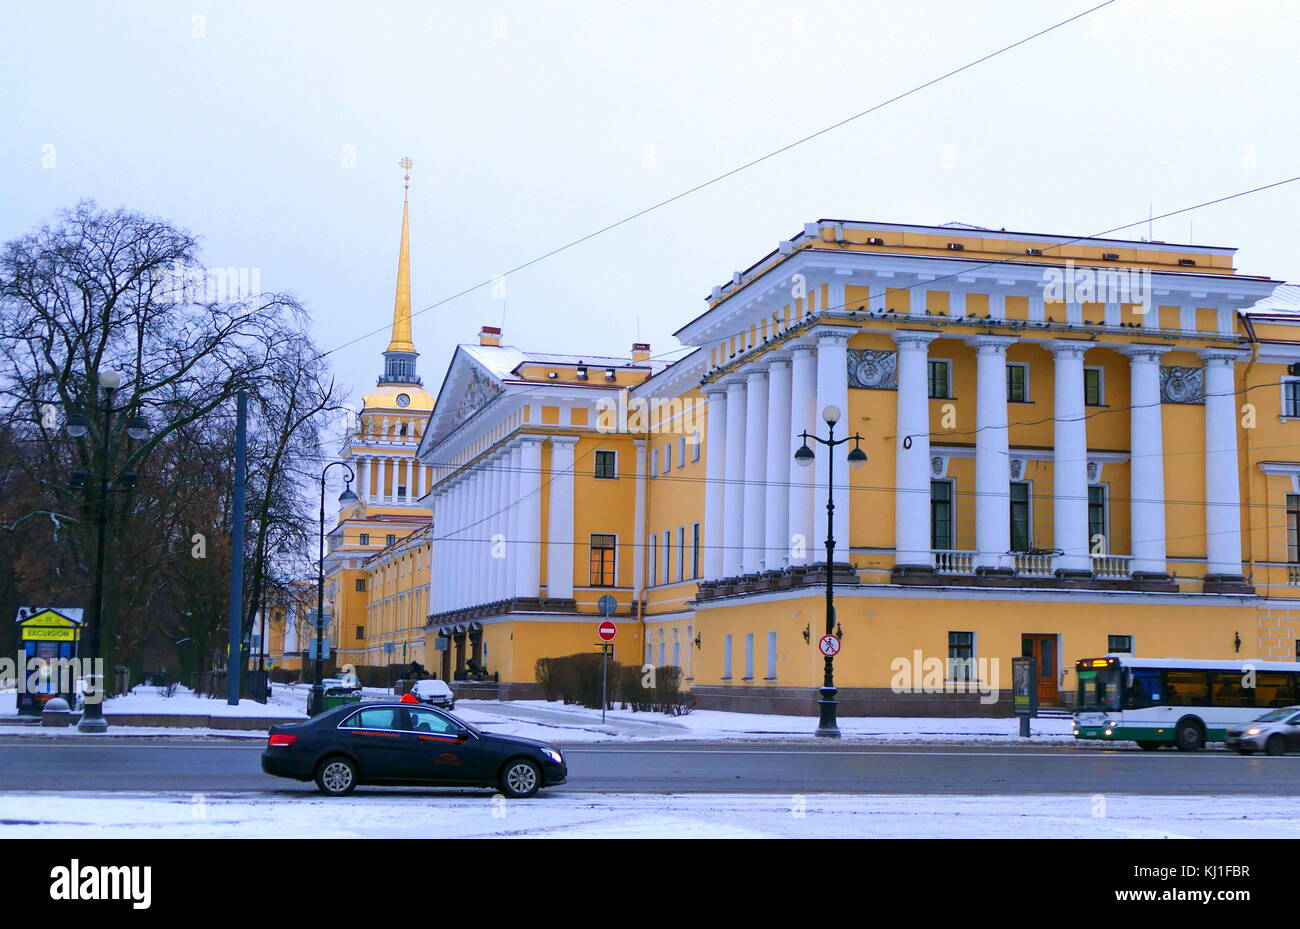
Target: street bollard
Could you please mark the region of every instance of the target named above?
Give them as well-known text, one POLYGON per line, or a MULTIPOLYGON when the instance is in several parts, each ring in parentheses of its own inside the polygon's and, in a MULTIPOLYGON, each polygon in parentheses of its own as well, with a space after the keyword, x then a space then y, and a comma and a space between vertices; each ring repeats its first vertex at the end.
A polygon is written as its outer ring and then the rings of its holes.
POLYGON ((68 702, 62 698, 56 697, 46 702, 41 714, 41 727, 68 727, 71 723, 71 712, 68 702))

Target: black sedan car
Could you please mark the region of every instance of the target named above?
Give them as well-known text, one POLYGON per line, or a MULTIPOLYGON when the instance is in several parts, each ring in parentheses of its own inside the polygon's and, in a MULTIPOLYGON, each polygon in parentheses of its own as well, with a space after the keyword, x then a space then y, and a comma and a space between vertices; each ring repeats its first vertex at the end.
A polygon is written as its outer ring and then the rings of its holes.
POLYGON ((331 796, 349 795, 358 784, 467 786, 495 788, 509 798, 531 798, 540 788, 562 784, 567 778, 567 766, 561 750, 537 741, 486 733, 444 711, 412 703, 365 702, 334 708, 303 722, 272 726, 261 764, 267 774, 305 781, 314 780, 321 792, 331 796))

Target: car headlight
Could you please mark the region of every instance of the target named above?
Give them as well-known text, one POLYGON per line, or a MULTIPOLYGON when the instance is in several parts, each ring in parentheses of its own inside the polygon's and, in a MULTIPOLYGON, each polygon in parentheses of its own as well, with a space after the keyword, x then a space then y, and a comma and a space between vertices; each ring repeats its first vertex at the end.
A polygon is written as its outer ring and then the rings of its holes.
POLYGON ((563 759, 561 753, 557 750, 547 747, 543 747, 541 750, 543 754, 556 764, 563 764, 563 759))
POLYGON ((1255 736, 1261 734, 1262 729, 1258 728, 1253 728, 1246 730, 1245 734, 1251 736, 1255 736))

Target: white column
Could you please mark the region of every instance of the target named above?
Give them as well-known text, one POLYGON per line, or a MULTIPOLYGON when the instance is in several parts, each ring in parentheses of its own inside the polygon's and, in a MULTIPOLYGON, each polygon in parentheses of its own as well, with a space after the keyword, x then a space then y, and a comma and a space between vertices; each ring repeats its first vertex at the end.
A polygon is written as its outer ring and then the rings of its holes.
POLYGON ((462 605, 463 587, 462 557, 463 545, 458 537, 463 517, 463 480, 458 477, 449 478, 447 493, 449 517, 445 534, 447 590, 445 609, 454 609, 462 605))
POLYGON ((574 594, 574 456, 577 437, 554 436, 550 440, 552 450, 551 455, 547 541, 548 599, 572 599, 574 594))
POLYGON ((799 466, 794 459, 794 454, 804 441, 796 436, 804 431, 818 433, 819 420, 815 411, 816 403, 817 366, 815 346, 801 342, 792 346, 790 440, 787 457, 788 477, 790 486, 787 548, 791 565, 805 565, 817 560, 813 517, 815 472, 813 468, 799 466))
POLYGON ((744 380, 736 375, 723 380, 727 390, 726 439, 724 508, 723 573, 727 578, 742 574, 742 556, 744 516, 744 483, 746 452, 746 386, 744 380))
POLYGON ((746 379, 746 440, 743 539, 743 550, 741 554, 741 571, 750 574, 761 572, 766 541, 765 530, 765 518, 768 415, 768 370, 766 364, 752 364, 745 367, 743 374, 746 379))
MULTIPOLYGON (((828 429, 821 416, 828 405, 839 407, 841 418, 834 429, 837 438, 854 431, 849 419, 848 402, 847 350, 849 338, 859 330, 850 328, 822 327, 814 331, 817 341, 817 432, 824 435, 828 429)), ((848 563, 850 559, 850 521, 851 499, 848 488, 847 447, 842 446, 828 453, 834 456, 834 480, 836 492, 833 532, 835 544, 833 558, 836 563, 848 563)), ((818 550, 821 554, 814 561, 825 559, 826 513, 824 505, 827 486, 821 482, 828 472, 827 449, 815 447, 816 457, 815 467, 819 481, 814 506, 818 550)))
POLYGON ((541 450, 544 439, 539 436, 522 436, 519 441, 520 447, 519 541, 520 545, 519 570, 516 580, 516 596, 524 598, 535 598, 539 596, 540 578, 541 501, 540 497, 541 481, 541 450))
POLYGON ((511 598, 515 596, 518 584, 517 579, 520 561, 520 547, 518 539, 520 520, 520 469, 521 453, 519 443, 512 441, 507 448, 505 457, 507 498, 508 511, 506 515, 505 532, 507 538, 505 568, 504 597, 511 598))
POLYGON ((1135 576, 1150 575, 1167 579, 1163 437, 1160 357, 1170 349, 1159 346, 1134 345, 1125 350, 1130 360, 1131 407, 1130 418, 1130 508, 1132 569, 1135 576))
POLYGON ((1006 391, 1006 351, 1013 338, 990 336, 981 336, 968 340, 977 350, 976 519, 977 571, 1011 571, 1013 566, 1007 554, 1010 547, 1010 478, 1006 391))
POLYGON ((1047 346, 1053 354, 1055 372, 1054 467, 1054 546, 1062 552, 1058 565, 1058 574, 1091 575, 1090 544, 1088 529, 1087 434, 1085 413, 1083 360, 1087 345, 1076 341, 1056 341, 1047 346))
POLYGON ((368 488, 366 482, 366 466, 367 458, 364 456, 356 456, 354 460, 356 465, 356 493, 363 502, 368 502, 369 498, 368 488))
POLYGON ((785 567, 789 549, 789 514, 790 496, 789 475, 790 453, 791 367, 790 356, 785 353, 772 353, 767 356, 768 362, 767 435, 765 478, 767 482, 764 497, 765 525, 765 550, 762 568, 769 571, 780 570, 785 567))
POLYGON ((1217 576, 1225 580, 1240 580, 1242 576, 1241 543, 1240 476, 1237 444, 1236 393, 1234 366, 1238 353, 1206 349, 1199 352, 1205 363, 1205 475, 1206 499, 1207 578, 1217 576))
MULTIPOLYGON (((643 439, 634 439, 635 469, 635 504, 633 545, 628 549, 634 553, 633 562, 633 587, 635 596, 641 596, 645 575, 646 551, 645 523, 646 485, 646 460, 648 443, 643 439)), ((714 480, 707 480, 706 485, 706 520, 709 511, 708 506, 709 494, 713 493, 714 480)), ((707 541, 709 531, 706 523, 704 533, 707 541)), ((705 462, 710 469, 708 473, 712 474, 712 462, 705 462)), ((721 490, 721 482, 717 481, 718 494, 721 490)), ((706 577, 714 577, 705 570, 706 577)), ((711 415, 708 423, 712 424, 711 415)))
MULTIPOLYGON (((725 534, 724 529, 725 467, 727 440, 727 411, 726 388, 718 383, 710 383, 703 387, 707 405, 705 462, 706 466, 705 521, 703 529, 704 561, 704 578, 710 580, 716 580, 724 576, 723 538, 725 534)), ((642 480, 642 451, 638 450, 638 485, 642 480)), ((638 531, 637 544, 645 547, 646 541, 643 527, 638 531)), ((637 558, 638 565, 644 565, 645 556, 637 558)), ((638 508, 638 519, 642 515, 638 508)))
POLYGON ((893 333, 893 338, 898 348, 897 391, 895 538, 896 554, 894 571, 900 575, 919 568, 919 573, 928 573, 934 565, 930 533, 931 520, 930 419, 929 411, 928 360, 929 345, 938 335, 934 333, 905 331, 893 333))
POLYGON ((492 455, 487 464, 488 500, 488 521, 485 525, 485 536, 488 540, 487 545, 487 560, 489 596, 485 599, 493 602, 503 599, 505 595, 503 582, 505 560, 497 542, 498 537, 504 538, 503 526, 505 497, 503 482, 502 457, 498 451, 492 455))
POLYGON ((398 502, 408 503, 411 501, 413 488, 412 459, 408 458, 403 458, 400 465, 402 478, 399 485, 405 488, 404 497, 398 502))

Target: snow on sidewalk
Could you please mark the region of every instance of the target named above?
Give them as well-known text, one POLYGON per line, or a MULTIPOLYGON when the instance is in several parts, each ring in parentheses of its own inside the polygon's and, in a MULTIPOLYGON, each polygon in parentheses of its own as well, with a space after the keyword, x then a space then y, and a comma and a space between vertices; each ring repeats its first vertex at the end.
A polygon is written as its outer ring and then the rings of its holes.
POLYGON ((332 837, 743 838, 843 837, 848 838, 1086 838, 1255 838, 1300 836, 1300 800, 1290 797, 1181 796, 1177 797, 1060 795, 980 796, 567 794, 546 792, 531 800, 505 801, 485 792, 433 790, 415 792, 372 789, 337 800, 304 791, 286 791, 270 798, 236 794, 101 794, 7 793, 0 796, 0 838, 81 837, 332 837))
MULTIPOLYGON (((605 725, 600 723, 600 711, 545 701, 495 701, 465 700, 457 701, 455 714, 486 730, 511 734, 510 724, 540 727, 555 741, 642 740, 717 740, 814 738, 817 718, 698 710, 681 717, 616 710, 607 711, 605 725)), ((1017 718, 841 717, 838 724, 844 739, 910 743, 979 743, 1022 742, 1017 718)), ((1033 742, 1074 742, 1070 719, 1034 719, 1032 724, 1033 742)))

